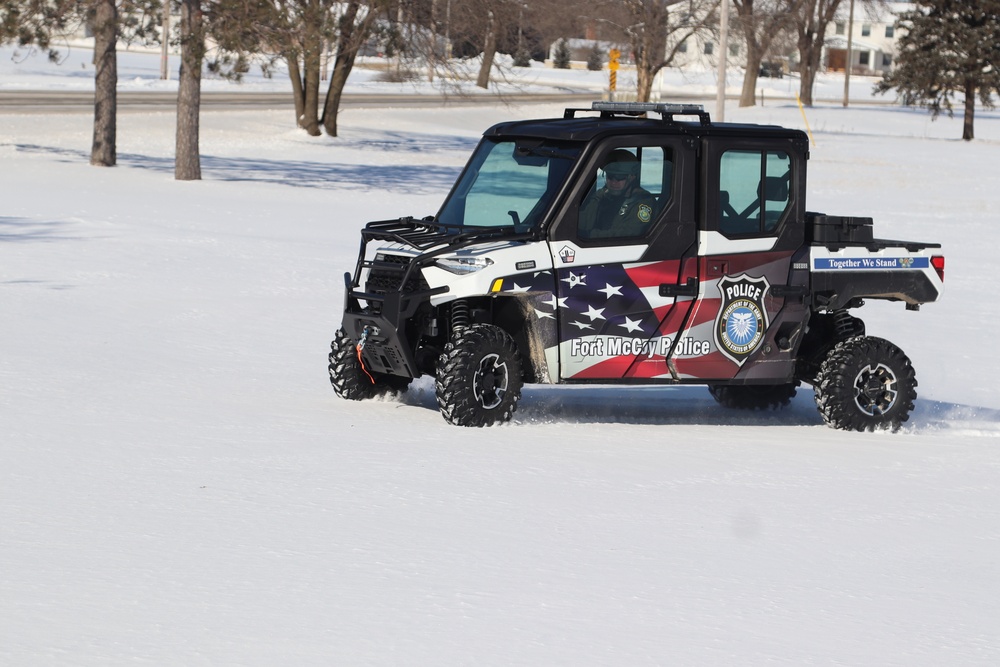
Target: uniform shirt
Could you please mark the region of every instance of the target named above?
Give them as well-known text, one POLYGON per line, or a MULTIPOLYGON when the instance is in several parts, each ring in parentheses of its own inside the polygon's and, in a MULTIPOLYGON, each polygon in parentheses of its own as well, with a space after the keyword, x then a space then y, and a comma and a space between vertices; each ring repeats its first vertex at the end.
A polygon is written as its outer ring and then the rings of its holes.
POLYGON ((606 238, 643 236, 649 228, 655 208, 655 199, 649 191, 634 185, 626 194, 615 196, 606 186, 585 200, 581 208, 579 222, 579 237, 584 238, 606 238))

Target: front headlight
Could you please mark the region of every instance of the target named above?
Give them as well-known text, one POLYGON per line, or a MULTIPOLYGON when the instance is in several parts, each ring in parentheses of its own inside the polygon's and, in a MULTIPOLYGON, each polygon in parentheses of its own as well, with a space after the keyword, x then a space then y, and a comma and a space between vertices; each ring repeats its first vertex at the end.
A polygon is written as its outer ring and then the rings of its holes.
POLYGON ((493 264, 491 259, 484 257, 452 257, 438 259, 433 263, 437 266, 454 274, 469 274, 477 272, 493 264))

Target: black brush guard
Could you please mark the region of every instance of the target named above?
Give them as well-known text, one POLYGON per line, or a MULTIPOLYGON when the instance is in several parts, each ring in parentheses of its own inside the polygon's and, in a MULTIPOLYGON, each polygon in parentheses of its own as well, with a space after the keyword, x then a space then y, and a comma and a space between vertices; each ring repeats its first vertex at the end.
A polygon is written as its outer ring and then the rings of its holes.
POLYGON ((450 291, 448 286, 428 288, 420 270, 442 255, 473 244, 490 240, 523 241, 535 239, 535 233, 519 234, 510 226, 472 230, 438 224, 429 219, 419 220, 411 218, 368 223, 363 230, 358 262, 353 275, 345 272, 345 299, 343 327, 348 337, 355 341, 364 341, 362 355, 367 371, 413 378, 421 376, 414 355, 415 345, 407 326, 421 305, 435 296, 450 291), (365 259, 367 247, 370 241, 385 241, 417 249, 420 254, 403 262, 389 250, 382 258, 365 259), (383 278, 385 290, 371 291, 372 275, 383 278), (361 280, 367 269, 369 291, 361 290, 361 280))

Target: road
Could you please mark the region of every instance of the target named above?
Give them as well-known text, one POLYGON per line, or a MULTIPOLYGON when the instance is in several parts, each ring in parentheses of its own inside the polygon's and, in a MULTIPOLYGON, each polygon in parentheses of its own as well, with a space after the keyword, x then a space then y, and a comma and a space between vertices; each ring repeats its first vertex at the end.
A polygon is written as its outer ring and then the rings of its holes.
MULTIPOLYGON (((506 102, 558 103, 573 102, 586 103, 600 98, 600 92, 567 91, 558 93, 506 94, 501 97, 493 95, 465 95, 373 94, 344 94, 340 108, 374 106, 401 106, 420 107, 452 105, 496 104, 506 102)), ((0 91, 0 114, 43 113, 70 113, 93 112, 94 96, 92 91, 0 91)), ((221 111, 263 109, 290 109, 293 103, 290 92, 202 92, 201 107, 203 111, 221 111)), ((176 106, 177 92, 118 91, 118 112, 170 111, 176 106)))
MULTIPOLYGON (((514 103, 575 103, 589 106, 590 102, 601 99, 601 91, 565 90, 546 93, 481 94, 473 95, 383 94, 345 93, 341 103, 341 109, 394 106, 425 107, 514 103)), ((0 91, 0 114, 67 113, 92 113, 94 104, 92 91, 0 91)), ((263 109, 287 110, 292 108, 291 92, 203 92, 201 108, 203 112, 263 109)), ((141 91, 118 91, 118 109, 119 113, 138 112, 172 112, 176 104, 177 92, 141 91)), ((714 108, 715 98, 702 95, 688 95, 672 93, 669 101, 702 103, 708 108, 714 108)), ((896 104, 895 100, 877 100, 867 99, 856 104, 881 106, 896 104)), ((818 103, 840 103, 841 99, 831 100, 818 99, 818 103)), ((727 100, 736 101, 740 96, 729 94, 727 100)), ((795 98, 773 97, 768 100, 773 101, 795 98)))

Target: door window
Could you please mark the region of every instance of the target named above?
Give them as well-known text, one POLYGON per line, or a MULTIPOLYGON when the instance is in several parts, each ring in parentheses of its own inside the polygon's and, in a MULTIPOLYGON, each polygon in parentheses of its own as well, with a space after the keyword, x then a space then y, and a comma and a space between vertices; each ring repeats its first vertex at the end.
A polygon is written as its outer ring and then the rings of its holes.
POLYGON ((731 150, 723 152, 720 163, 720 208, 719 230, 727 236, 766 235, 774 233, 790 206, 790 190, 791 160, 787 153, 779 151, 731 150))
POLYGON ((673 167, 672 152, 669 147, 617 147, 603 156, 590 180, 591 186, 583 193, 579 206, 578 238, 583 239, 621 239, 643 237, 654 227, 658 213, 664 209, 670 198, 673 167))

